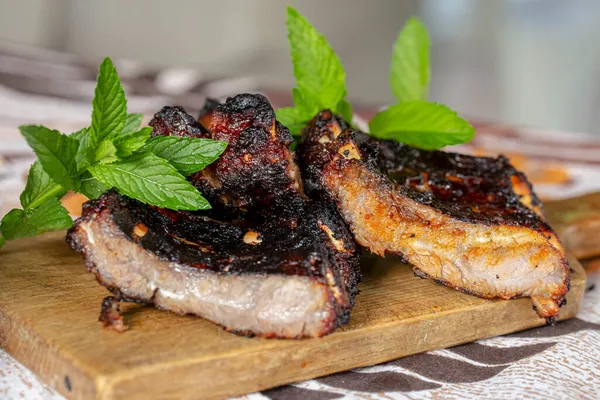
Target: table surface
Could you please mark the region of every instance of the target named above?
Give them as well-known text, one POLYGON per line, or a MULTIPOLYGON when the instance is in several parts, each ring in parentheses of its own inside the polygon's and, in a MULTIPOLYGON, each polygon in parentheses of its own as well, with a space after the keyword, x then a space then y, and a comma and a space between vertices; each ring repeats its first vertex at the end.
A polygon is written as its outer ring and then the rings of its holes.
MULTIPOLYGON (((563 323, 431 352, 249 395, 241 397, 247 399, 438 399, 491 398, 497 399, 528 398, 564 398, 597 399, 600 387, 600 270, 588 271, 587 291, 578 317, 563 323)), ((40 123, 68 133, 88 124, 96 68, 60 53, 40 53, 32 50, 3 46, 0 42, 0 189, 0 215, 17 206, 28 168, 34 157, 15 127, 22 123, 40 123)), ((563 198, 600 190, 600 140, 593 135, 508 127, 476 122, 477 133, 475 141, 456 150, 479 154, 507 154, 516 167, 525 171, 543 199, 563 198)), ((240 91, 258 91, 251 78, 243 78, 202 81, 198 75, 179 70, 149 71, 137 65, 117 63, 128 93, 130 112, 143 112, 149 116, 165 104, 181 104, 189 110, 199 109, 206 97, 222 98, 240 91)), ((60 394, 45 386, 31 371, 0 349, 0 399, 64 399, 60 394)), ((276 106, 288 102, 286 95, 267 93, 276 106)), ((368 110, 357 112, 359 125, 373 113, 368 110)))

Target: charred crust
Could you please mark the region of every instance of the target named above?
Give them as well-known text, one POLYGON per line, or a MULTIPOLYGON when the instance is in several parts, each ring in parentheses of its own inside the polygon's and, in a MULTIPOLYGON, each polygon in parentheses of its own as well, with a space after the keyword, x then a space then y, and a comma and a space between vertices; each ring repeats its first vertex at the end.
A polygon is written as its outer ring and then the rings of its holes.
POLYGON ((130 328, 125 324, 122 316, 120 312, 119 302, 116 298, 112 296, 108 296, 103 300, 100 313, 99 320, 105 328, 112 329, 119 332, 124 332, 130 328))
POLYGON ((204 128, 208 129, 212 120, 212 115, 217 108, 221 104, 217 99, 207 98, 206 102, 200 112, 198 117, 198 121, 204 128))
POLYGON ((307 193, 325 198, 330 198, 321 180, 323 169, 328 165, 335 165, 336 170, 343 171, 344 164, 352 160, 340 160, 336 158, 337 150, 351 143, 360 149, 360 162, 369 170, 386 178, 388 187, 417 202, 433 207, 459 221, 489 225, 507 225, 529 227, 547 238, 551 228, 535 210, 541 210, 541 203, 524 174, 514 168, 506 157, 479 157, 450 152, 421 150, 395 141, 375 139, 361 132, 351 129, 338 117, 326 110, 316 116, 303 132, 301 144, 298 148, 299 163, 305 176, 307 193), (525 186, 532 207, 528 207, 513 187, 513 179, 525 186), (332 134, 336 130, 341 130, 336 137, 332 134))
POLYGON ((179 106, 165 106, 157 113, 153 117, 149 124, 153 129, 151 135, 152 137, 159 136, 172 136, 198 138, 210 138, 209 131, 199 123, 190 115, 186 113, 183 107, 179 106))
POLYGON ((246 210, 248 215, 258 212, 291 215, 308 200, 303 191, 303 184, 292 153, 289 148, 293 140, 288 129, 276 121, 275 112, 266 98, 258 94, 242 94, 229 98, 222 104, 211 102, 207 104, 200 117, 201 124, 179 107, 165 107, 152 119, 153 136, 163 135, 207 137, 228 143, 228 147, 218 160, 203 170, 190 176, 189 181, 208 197, 213 207, 232 213, 236 210, 246 210))
MULTIPOLYGON (((82 242, 81 225, 88 222, 93 218, 107 218, 113 222, 126 239, 152 253, 162 260, 174 262, 191 269, 204 269, 225 275, 234 275, 247 273, 296 275, 305 276, 326 287, 332 311, 327 320, 323 321, 323 334, 330 332, 338 326, 347 322, 358 291, 356 287, 360 280, 359 251, 348 228, 332 204, 308 202, 295 218, 295 228, 291 229, 289 220, 268 218, 262 221, 253 221, 221 218, 212 211, 202 212, 178 212, 148 206, 110 190, 97 199, 86 203, 81 217, 67 234, 67 242, 75 249, 85 254, 86 248, 82 242), (344 251, 338 251, 320 227, 319 222, 326 223, 335 238, 344 242, 344 251), (262 242, 251 245, 245 244, 242 238, 249 228, 261 233, 262 242), (143 236, 134 235, 133 228, 141 223, 148 228, 143 236)), ((128 295, 105 281, 90 258, 86 257, 87 270, 95 274, 97 281, 113 293, 110 301, 121 301, 154 304, 157 289, 150 298, 138 298, 128 295)), ((110 314, 105 314, 104 320, 108 322, 110 314)))

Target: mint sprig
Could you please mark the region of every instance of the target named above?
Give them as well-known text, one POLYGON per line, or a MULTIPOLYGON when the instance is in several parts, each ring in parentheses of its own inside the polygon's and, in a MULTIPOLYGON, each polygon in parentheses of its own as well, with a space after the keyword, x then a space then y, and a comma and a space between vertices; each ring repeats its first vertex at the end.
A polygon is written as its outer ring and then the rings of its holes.
POLYGON ((289 129, 293 135, 299 135, 302 128, 322 109, 329 109, 336 113, 342 114, 349 123, 352 117, 352 110, 345 98, 347 92, 345 84, 345 73, 341 62, 323 35, 292 7, 288 6, 286 20, 290 50, 297 87, 293 91, 294 107, 282 108, 276 111, 277 119, 289 129))
POLYGON ((13 209, 0 220, 0 247, 8 240, 37 235, 46 232, 65 229, 72 225, 71 219, 59 200, 69 190, 82 193, 92 200, 113 187, 123 194, 148 204, 179 210, 197 210, 210 208, 210 204, 183 176, 200 170, 216 160, 226 147, 226 143, 209 139, 180 138, 174 137, 150 138, 152 127, 138 129, 144 117, 140 114, 127 114, 126 98, 117 72, 110 59, 106 58, 100 66, 93 105, 91 126, 68 135, 42 126, 26 125, 19 128, 21 132, 38 157, 30 169, 26 187, 20 197, 22 209, 13 209))
POLYGON ((370 135, 380 138, 394 140, 427 150, 439 149, 445 146, 464 143, 469 141, 473 138, 475 131, 471 125, 446 106, 426 101, 430 78, 430 42, 426 27, 421 21, 414 17, 409 19, 401 31, 395 43, 391 63, 390 83, 394 94, 398 98, 398 103, 376 114, 369 124, 370 135))

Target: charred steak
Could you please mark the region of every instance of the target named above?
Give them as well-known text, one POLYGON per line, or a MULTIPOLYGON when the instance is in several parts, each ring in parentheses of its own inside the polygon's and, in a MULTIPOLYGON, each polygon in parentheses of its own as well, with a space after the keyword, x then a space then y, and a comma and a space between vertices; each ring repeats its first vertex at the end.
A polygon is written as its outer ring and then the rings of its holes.
POLYGON ((563 248, 555 233, 544 220, 540 203, 523 174, 515 170, 505 158, 485 158, 438 151, 424 151, 390 141, 378 140, 348 128, 342 120, 324 110, 305 129, 299 151, 307 193, 333 200, 352 231, 357 242, 382 256, 387 253, 403 256, 413 266, 415 273, 464 292, 485 298, 531 297, 539 316, 547 318, 557 317, 569 284, 568 265, 563 248))
POLYGON ((359 253, 351 233, 335 208, 329 202, 313 202, 304 195, 297 166, 288 147, 292 140, 288 130, 279 124, 268 101, 261 95, 239 95, 214 108, 210 120, 209 131, 179 107, 165 107, 152 119, 153 135, 171 135, 213 138, 229 142, 227 150, 217 162, 189 178, 213 204, 213 210, 202 212, 177 212, 148 206, 111 191, 85 205, 82 216, 68 233, 67 240, 74 249, 84 254, 88 270, 121 301, 137 301, 182 314, 190 313, 201 316, 239 333, 282 338, 322 336, 348 321, 360 277, 358 261, 359 253))

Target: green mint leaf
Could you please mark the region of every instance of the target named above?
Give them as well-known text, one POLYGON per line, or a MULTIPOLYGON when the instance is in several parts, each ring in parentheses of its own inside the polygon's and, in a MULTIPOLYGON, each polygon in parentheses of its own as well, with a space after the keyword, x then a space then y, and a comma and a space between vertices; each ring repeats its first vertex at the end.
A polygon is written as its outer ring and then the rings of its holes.
POLYGON ((93 163, 95 158, 95 148, 90 145, 90 128, 86 127, 69 135, 70 137, 75 139, 79 141, 79 144, 76 156, 75 157, 75 161, 77 168, 77 173, 82 173, 87 167, 89 165, 93 163))
POLYGON ((100 67, 93 101, 92 122, 90 129, 90 146, 95 147, 105 139, 112 139, 122 132, 126 119, 127 112, 125 94, 116 70, 109 57, 105 58, 100 67))
POLYGON ((468 142, 474 135, 474 128, 466 121, 457 115, 454 111, 443 105, 421 101, 411 101, 397 104, 376 114, 369 124, 370 134, 375 137, 383 139, 392 139, 416 147, 427 150, 438 149, 448 145, 454 145, 468 142))
POLYGON ((277 120, 288 129, 293 136, 300 136, 302 131, 310 120, 311 119, 302 114, 298 108, 292 107, 283 107, 285 108, 280 108, 275 111, 277 120))
POLYGON ((12 240, 25 237, 35 236, 47 232, 66 229, 72 226, 73 222, 67 211, 61 204, 57 198, 51 198, 43 202, 38 208, 24 210, 14 209, 4 216, 0 224, 0 229, 3 237, 7 240, 12 240))
POLYGON ((138 130, 139 126, 140 126, 143 119, 143 114, 127 114, 124 126, 121 132, 121 134, 126 134, 138 130))
POLYGON ((81 178, 81 185, 78 192, 83 194, 89 199, 95 199, 108 190, 109 188, 101 182, 96 179, 87 171, 81 178))
POLYGON ((307 116, 311 119, 320 111, 319 100, 311 96, 302 92, 297 88, 292 88, 292 96, 295 106, 300 114, 307 116))
POLYGON ((60 198, 66 192, 62 186, 53 181, 43 168, 39 161, 35 161, 30 168, 25 189, 20 196, 20 200, 21 204, 24 209, 32 208, 36 208, 49 198, 60 198))
POLYGON ((1 229, 0 232, 0 249, 5 245, 6 241, 7 240, 3 237, 5 236, 1 236, 1 229))
POLYGON ((87 127, 79 130, 68 135, 69 136, 74 139, 81 141, 84 136, 88 133, 90 128, 88 127, 87 127))
POLYGON ((109 187, 115 187, 120 193, 152 205, 177 210, 187 210, 210 209, 209 203, 176 169, 163 159, 151 153, 141 153, 110 164, 101 164, 92 166, 88 169, 94 177, 109 187))
POLYGON ((79 145, 78 141, 70 136, 64 135, 55 130, 51 130, 42 126, 27 125, 19 127, 20 131, 36 154, 43 168, 54 181, 67 189, 75 188, 77 183, 73 178, 77 173, 77 169, 75 158, 79 145))
POLYGON ((430 62, 429 58, 430 46, 430 42, 427 30, 425 26, 418 18, 412 17, 406 23, 400 33, 394 45, 391 63, 390 82, 394 94, 399 101, 427 100, 427 96, 430 77, 430 62))
POLYGON ((113 142, 117 150, 117 156, 121 158, 127 157, 131 155, 143 146, 149 140, 152 131, 152 127, 144 127, 138 131, 130 133, 124 134, 116 138, 113 142))
POLYGON ((95 157, 95 161, 102 164, 109 163, 116 161, 120 158, 117 155, 117 149, 113 143, 111 139, 104 139, 99 145, 96 151, 95 157))
POLYGON ((287 20, 288 38, 290 46, 294 73, 299 90, 305 95, 307 99, 312 98, 318 100, 320 109, 327 108, 337 112, 336 107, 346 92, 345 83, 345 72, 339 59, 325 38, 301 15, 294 8, 287 6, 287 20))
POLYGON ((196 138, 189 138, 169 136, 158 136, 151 139, 144 148, 144 151, 149 151, 157 156, 166 160, 179 171, 182 175, 187 176, 204 168, 216 160, 223 152, 227 148, 227 143, 210 139, 196 138))

